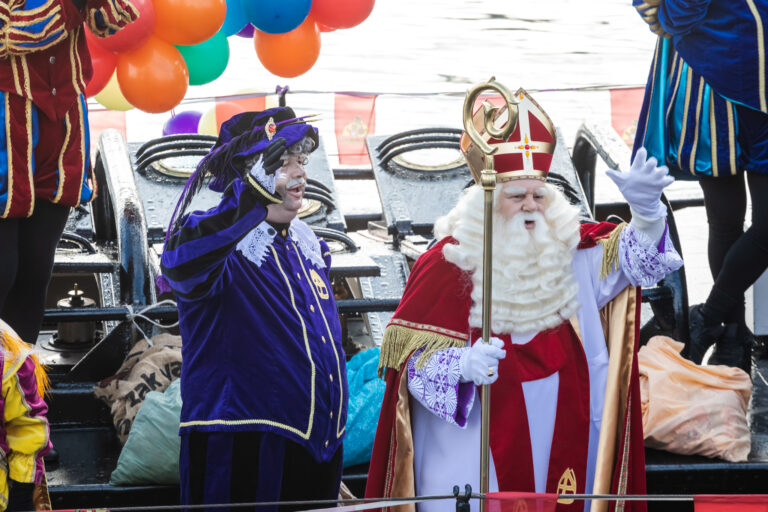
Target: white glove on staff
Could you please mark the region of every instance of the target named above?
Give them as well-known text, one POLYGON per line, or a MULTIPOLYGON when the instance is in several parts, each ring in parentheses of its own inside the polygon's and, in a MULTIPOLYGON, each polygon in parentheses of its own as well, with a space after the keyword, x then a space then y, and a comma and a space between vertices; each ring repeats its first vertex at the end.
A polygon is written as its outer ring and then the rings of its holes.
POLYGON ((605 172, 618 187, 627 202, 634 213, 647 220, 659 219, 666 216, 666 208, 660 199, 663 189, 674 182, 674 178, 669 175, 667 166, 657 166, 657 160, 653 157, 647 158, 647 152, 645 148, 640 148, 637 152, 629 172, 624 173, 614 170, 609 170, 605 172))
POLYGON ((459 364, 462 382, 474 382, 475 385, 482 385, 491 384, 498 379, 498 361, 502 359, 506 356, 506 352, 503 348, 504 344, 502 340, 495 337, 491 337, 488 344, 478 340, 462 354, 459 364))

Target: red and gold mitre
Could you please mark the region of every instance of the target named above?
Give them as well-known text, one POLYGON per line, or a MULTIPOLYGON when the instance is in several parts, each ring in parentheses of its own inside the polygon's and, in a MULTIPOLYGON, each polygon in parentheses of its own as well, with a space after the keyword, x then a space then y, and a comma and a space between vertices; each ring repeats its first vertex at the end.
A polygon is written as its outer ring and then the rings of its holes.
MULTIPOLYGON (((548 115, 524 89, 520 88, 514 95, 518 101, 518 118, 517 125, 511 135, 505 140, 495 139, 484 130, 484 110, 481 105, 474 111, 473 120, 475 128, 485 142, 498 150, 493 155, 493 167, 497 174, 497 183, 521 179, 533 179, 546 180, 550 167, 556 144, 556 133, 554 125, 548 115)), ((460 146, 476 182, 480 183, 480 173, 484 169, 486 156, 481 149, 474 144, 466 133, 461 135, 460 146)), ((494 125, 500 129, 507 125, 509 114, 506 103, 495 112, 494 125)))

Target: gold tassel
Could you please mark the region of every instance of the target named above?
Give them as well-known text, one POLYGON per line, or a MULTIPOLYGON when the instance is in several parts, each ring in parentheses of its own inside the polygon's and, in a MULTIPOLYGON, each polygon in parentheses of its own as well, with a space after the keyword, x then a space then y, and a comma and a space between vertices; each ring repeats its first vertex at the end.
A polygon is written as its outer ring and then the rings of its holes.
POLYGON ((465 341, 428 331, 414 329, 397 325, 389 325, 385 331, 381 349, 378 370, 378 376, 382 377, 385 369, 389 368, 399 371, 410 353, 418 349, 425 349, 416 364, 416 368, 422 368, 431 355, 440 350, 451 348, 458 348, 466 346, 465 341))
POLYGON ((599 279, 603 280, 611 273, 619 268, 619 253, 618 248, 621 234, 628 223, 623 222, 614 229, 608 237, 598 240, 603 247, 603 256, 600 270, 599 279))

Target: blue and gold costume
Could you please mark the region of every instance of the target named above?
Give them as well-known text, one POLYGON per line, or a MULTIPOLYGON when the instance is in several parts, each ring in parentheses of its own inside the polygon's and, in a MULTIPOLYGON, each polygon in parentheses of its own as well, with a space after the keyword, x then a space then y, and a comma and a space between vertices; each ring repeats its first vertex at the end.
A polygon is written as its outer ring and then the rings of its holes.
POLYGON ((722 0, 671 0, 653 1, 633 0, 633 4, 654 32, 659 34, 635 141, 635 148, 645 146, 651 154, 668 164, 671 171, 680 177, 733 175, 742 170, 764 174, 768 173, 768 100, 766 93, 766 24, 768 20, 768 0, 748 0, 734 3, 722 0))

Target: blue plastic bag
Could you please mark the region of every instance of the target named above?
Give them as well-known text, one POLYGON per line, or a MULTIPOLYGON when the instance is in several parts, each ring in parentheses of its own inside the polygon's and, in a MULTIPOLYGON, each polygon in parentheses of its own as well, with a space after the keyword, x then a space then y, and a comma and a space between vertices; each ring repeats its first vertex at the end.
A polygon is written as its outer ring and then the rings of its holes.
POLYGON ((361 352, 352 357, 347 363, 347 376, 350 397, 348 407, 348 413, 344 443, 343 466, 347 467, 368 462, 370 459, 380 411, 386 385, 377 375, 378 364, 380 349, 376 347, 361 352))

